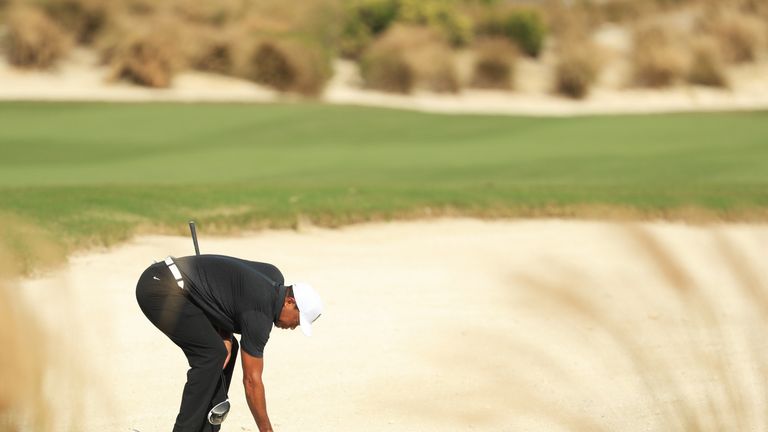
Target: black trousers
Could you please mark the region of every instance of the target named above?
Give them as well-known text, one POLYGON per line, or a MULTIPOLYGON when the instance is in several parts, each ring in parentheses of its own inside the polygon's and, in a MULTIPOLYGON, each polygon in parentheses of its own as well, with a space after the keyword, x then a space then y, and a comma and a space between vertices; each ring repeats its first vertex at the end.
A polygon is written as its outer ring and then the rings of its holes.
POLYGON ((184 386, 180 409, 172 432, 199 432, 218 431, 220 426, 211 426, 207 420, 207 414, 214 405, 226 400, 238 349, 237 339, 233 338, 231 357, 226 368, 222 370, 227 353, 221 337, 214 326, 199 307, 194 304, 177 284, 164 262, 154 264, 145 270, 137 283, 136 295, 139 306, 148 319, 177 345, 181 348, 188 360, 187 382, 184 386))

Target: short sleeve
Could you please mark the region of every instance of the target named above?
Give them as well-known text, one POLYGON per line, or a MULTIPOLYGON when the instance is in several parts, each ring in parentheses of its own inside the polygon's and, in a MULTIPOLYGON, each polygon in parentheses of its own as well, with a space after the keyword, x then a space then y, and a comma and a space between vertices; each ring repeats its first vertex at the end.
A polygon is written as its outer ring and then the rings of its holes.
POLYGON ((243 313, 240 320, 241 332, 241 343, 243 350, 252 356, 257 357, 263 357, 264 348, 269 338, 272 326, 272 320, 265 314, 255 310, 251 310, 243 313))

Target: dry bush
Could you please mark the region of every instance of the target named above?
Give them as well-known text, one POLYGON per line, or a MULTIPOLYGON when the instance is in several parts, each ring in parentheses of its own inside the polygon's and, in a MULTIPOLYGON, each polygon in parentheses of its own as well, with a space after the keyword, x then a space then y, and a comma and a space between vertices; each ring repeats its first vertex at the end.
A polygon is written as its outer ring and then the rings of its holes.
POLYGON ((333 24, 337 11, 337 2, 328 0, 303 0, 299 9, 294 4, 273 0, 247 3, 245 15, 234 32, 231 43, 235 58, 237 74, 247 79, 276 88, 277 90, 298 93, 307 96, 315 96, 321 93, 332 72, 331 61, 333 48, 338 30, 333 24))
POLYGON ((474 46, 475 55, 473 71, 470 85, 478 88, 501 89, 510 89, 514 87, 513 85, 515 77, 515 66, 518 53, 514 46, 505 38, 496 37, 478 40, 474 46))
POLYGON ((249 38, 253 36, 281 39, 290 38, 309 42, 326 51, 335 46, 341 27, 337 22, 343 13, 338 0, 301 0, 299 4, 282 0, 243 1, 244 8, 243 19, 249 38))
POLYGON ((254 81, 274 88, 281 91, 294 92, 309 96, 319 95, 331 74, 330 60, 321 47, 305 41, 286 39, 265 39, 256 43, 250 51, 245 68, 245 76, 254 81))
POLYGON ((230 32, 223 32, 217 29, 213 29, 201 26, 196 29, 193 34, 193 43, 186 46, 187 50, 184 56, 188 65, 194 69, 202 71, 228 75, 235 75, 237 60, 240 51, 236 45, 236 37, 234 33, 230 32))
POLYGON ((400 5, 399 0, 352 0, 345 3, 341 28, 338 41, 338 50, 343 57, 357 59, 364 51, 376 36, 385 31, 397 18, 400 5))
POLYGON ((416 86, 431 91, 453 93, 458 92, 460 86, 452 52, 449 46, 444 43, 436 43, 423 46, 414 53, 409 53, 408 60, 415 72, 416 82, 416 86))
POLYGON ((398 0, 398 21, 405 24, 429 27, 443 36, 452 46, 462 46, 468 43, 472 37, 472 23, 468 16, 464 15, 462 10, 456 3, 442 0, 398 0))
POLYGON ((631 60, 632 74, 632 80, 635 85, 646 87, 665 87, 673 85, 684 78, 688 67, 688 52, 683 42, 684 38, 670 28, 658 26, 653 26, 635 29, 633 51, 631 60))
POLYGON ((367 87, 394 93, 409 93, 413 90, 416 81, 415 72, 407 60, 403 48, 384 40, 380 40, 367 49, 360 62, 361 74, 367 87))
POLYGON ((593 3, 581 3, 574 5, 557 2, 555 3, 548 3, 545 12, 547 26, 556 40, 562 40, 564 36, 579 35, 577 36, 584 37, 590 33, 602 23, 602 17, 597 5, 593 3))
POLYGON ((719 87, 728 87, 728 81, 726 71, 726 66, 719 49, 717 41, 711 38, 702 38, 693 42, 691 49, 692 56, 687 78, 688 83, 706 86, 719 87))
POLYGON ((106 0, 43 0, 41 3, 49 16, 61 26, 74 34, 75 39, 78 43, 91 44, 101 31, 107 26, 110 15, 114 13, 114 6, 106 0))
POLYGON ((706 16, 700 24, 700 30, 705 33, 713 35, 717 40, 725 60, 731 63, 741 63, 754 61, 765 44, 766 34, 766 25, 757 17, 734 11, 719 10, 706 16))
POLYGON ((611 22, 626 22, 636 20, 653 12, 655 6, 652 2, 632 0, 615 0, 611 1, 599 2, 596 6, 598 10, 597 12, 602 19, 611 22))
POLYGON ((167 9, 167 3, 154 1, 155 0, 122 0, 118 3, 121 8, 121 15, 142 16, 150 16, 158 12, 165 7, 167 9))
POLYGON ((454 64, 452 52, 448 44, 442 36, 429 28, 400 25, 396 25, 391 28, 368 49, 361 59, 361 73, 367 86, 386 91, 407 93, 417 88, 438 92, 456 92, 459 88, 458 75, 454 64))
POLYGON ((184 39, 180 37, 181 30, 174 21, 162 18, 143 22, 127 22, 118 30, 105 39, 100 47, 102 61, 110 66, 109 80, 123 80, 144 86, 159 88, 169 87, 175 74, 184 66, 184 55, 180 50, 178 41, 184 39))
POLYGON ((41 10, 29 7, 19 6, 10 11, 7 20, 7 32, 3 41, 5 50, 9 63, 17 67, 28 68, 47 69, 52 67, 68 53, 71 47, 71 39, 64 31, 41 10))
POLYGON ((545 12, 542 8, 530 5, 523 7, 510 3, 501 3, 497 6, 487 7, 484 12, 479 14, 475 19, 474 28, 475 33, 481 36, 504 36, 519 47, 520 52, 531 57, 538 57, 544 48, 544 44, 549 34, 549 30, 547 26, 545 12))
POLYGON ((586 40, 577 40, 569 42, 560 49, 554 77, 554 88, 555 92, 574 99, 582 99, 588 96, 590 89, 597 79, 599 74, 600 62, 599 51, 595 45, 586 40))
POLYGON ((244 6, 243 2, 239 0, 221 0, 211 1, 189 0, 173 0, 173 12, 178 16, 186 21, 217 26, 222 26, 235 19, 243 12, 244 6))

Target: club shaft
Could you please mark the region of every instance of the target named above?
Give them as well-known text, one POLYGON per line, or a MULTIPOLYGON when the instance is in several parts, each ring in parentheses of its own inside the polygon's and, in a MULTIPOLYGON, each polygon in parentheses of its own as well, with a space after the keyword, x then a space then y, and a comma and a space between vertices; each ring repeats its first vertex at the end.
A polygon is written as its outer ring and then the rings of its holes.
POLYGON ((190 220, 189 225, 196 255, 200 255, 200 253, 197 236, 195 222, 190 220))

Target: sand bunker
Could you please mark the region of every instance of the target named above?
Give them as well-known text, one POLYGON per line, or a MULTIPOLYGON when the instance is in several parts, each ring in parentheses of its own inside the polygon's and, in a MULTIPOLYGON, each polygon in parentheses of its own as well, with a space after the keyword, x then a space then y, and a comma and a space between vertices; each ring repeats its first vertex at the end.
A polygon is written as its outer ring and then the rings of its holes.
MULTIPOLYGON (((651 430, 766 430, 766 392, 763 384, 768 358, 763 338, 768 316, 768 267, 765 263, 768 226, 735 225, 700 227, 662 223, 632 225, 569 221, 481 221, 463 219, 352 226, 336 230, 315 229, 258 233, 237 238, 211 238, 201 231, 202 253, 220 253, 273 262, 283 270, 287 281, 310 280, 325 297, 327 312, 316 325, 316 336, 309 339, 299 333, 274 329, 265 356, 268 407, 276 430, 350 431, 651 430)), ((78 431, 169 431, 175 417, 186 372, 185 357, 141 315, 134 296, 135 281, 148 264, 167 255, 188 255, 193 250, 189 238, 149 235, 109 250, 73 257, 68 269, 23 283, 24 292, 58 340, 68 345, 78 370, 85 371, 77 388, 52 392, 61 400, 83 400, 78 431)), ((256 431, 237 375, 230 395, 234 406, 223 430, 256 431)))

